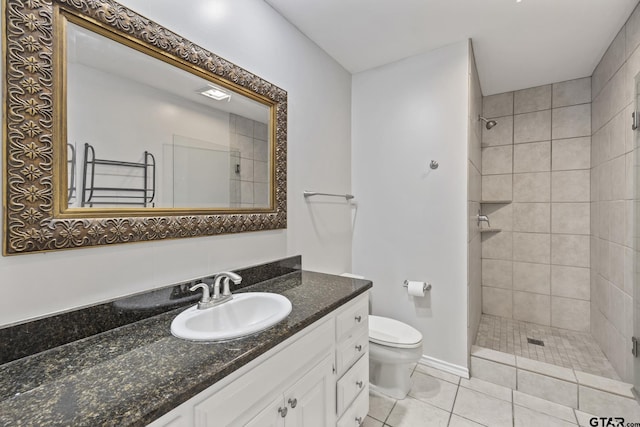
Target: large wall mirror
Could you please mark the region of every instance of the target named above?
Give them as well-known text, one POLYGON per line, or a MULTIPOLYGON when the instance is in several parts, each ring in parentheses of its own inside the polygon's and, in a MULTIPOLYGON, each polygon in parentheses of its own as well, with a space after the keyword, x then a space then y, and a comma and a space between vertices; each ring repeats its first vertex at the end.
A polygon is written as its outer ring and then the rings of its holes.
POLYGON ((7 0, 4 16, 5 65, 4 214, 5 255, 118 243, 286 228, 286 136, 287 92, 175 34, 115 2, 86 0, 23 1, 7 0))

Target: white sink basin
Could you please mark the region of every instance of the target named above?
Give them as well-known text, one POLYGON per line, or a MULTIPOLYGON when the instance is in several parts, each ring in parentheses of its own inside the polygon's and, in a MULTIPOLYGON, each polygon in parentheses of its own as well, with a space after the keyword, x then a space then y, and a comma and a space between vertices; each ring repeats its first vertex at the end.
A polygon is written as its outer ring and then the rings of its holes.
POLYGON ((235 294, 232 300, 211 308, 200 310, 193 306, 179 314, 173 321, 171 325, 171 332, 176 337, 190 340, 203 341, 217 341, 233 339, 249 335, 265 329, 278 323, 288 316, 292 308, 291 302, 284 296, 272 293, 251 292, 249 293, 235 294))

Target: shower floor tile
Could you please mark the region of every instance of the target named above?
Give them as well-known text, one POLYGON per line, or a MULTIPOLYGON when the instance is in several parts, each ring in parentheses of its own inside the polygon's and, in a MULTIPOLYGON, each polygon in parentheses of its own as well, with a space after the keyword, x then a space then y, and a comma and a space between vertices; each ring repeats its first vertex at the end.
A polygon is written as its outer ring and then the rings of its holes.
POLYGON ((593 338, 589 333, 573 331, 529 323, 490 315, 482 314, 475 345, 536 360, 585 372, 613 379, 621 380, 593 338), (545 344, 542 346, 530 343, 528 339, 540 340, 545 344))

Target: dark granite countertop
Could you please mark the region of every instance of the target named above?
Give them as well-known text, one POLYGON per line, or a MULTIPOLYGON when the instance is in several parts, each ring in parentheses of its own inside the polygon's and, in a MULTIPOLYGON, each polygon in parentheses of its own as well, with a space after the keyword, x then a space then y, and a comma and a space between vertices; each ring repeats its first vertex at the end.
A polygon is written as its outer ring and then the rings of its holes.
POLYGON ((289 298, 293 306, 292 311, 286 319, 272 328, 246 338, 220 343, 203 343, 186 341, 172 336, 170 332, 171 321, 182 311, 183 307, 13 361, 0 365, 0 426, 144 426, 174 408, 368 289, 373 285, 368 281, 304 271, 297 271, 241 289, 240 292, 263 291, 279 293, 289 298))

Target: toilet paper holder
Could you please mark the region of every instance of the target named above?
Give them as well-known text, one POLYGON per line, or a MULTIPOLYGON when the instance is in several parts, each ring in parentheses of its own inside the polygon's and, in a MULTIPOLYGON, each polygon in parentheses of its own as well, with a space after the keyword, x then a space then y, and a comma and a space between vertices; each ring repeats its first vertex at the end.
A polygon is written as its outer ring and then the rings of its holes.
MULTIPOLYGON (((430 291, 432 287, 433 286, 429 283, 423 282, 423 291, 430 291)), ((408 286, 409 280, 405 280, 403 283, 403 287, 407 288, 408 286)))

